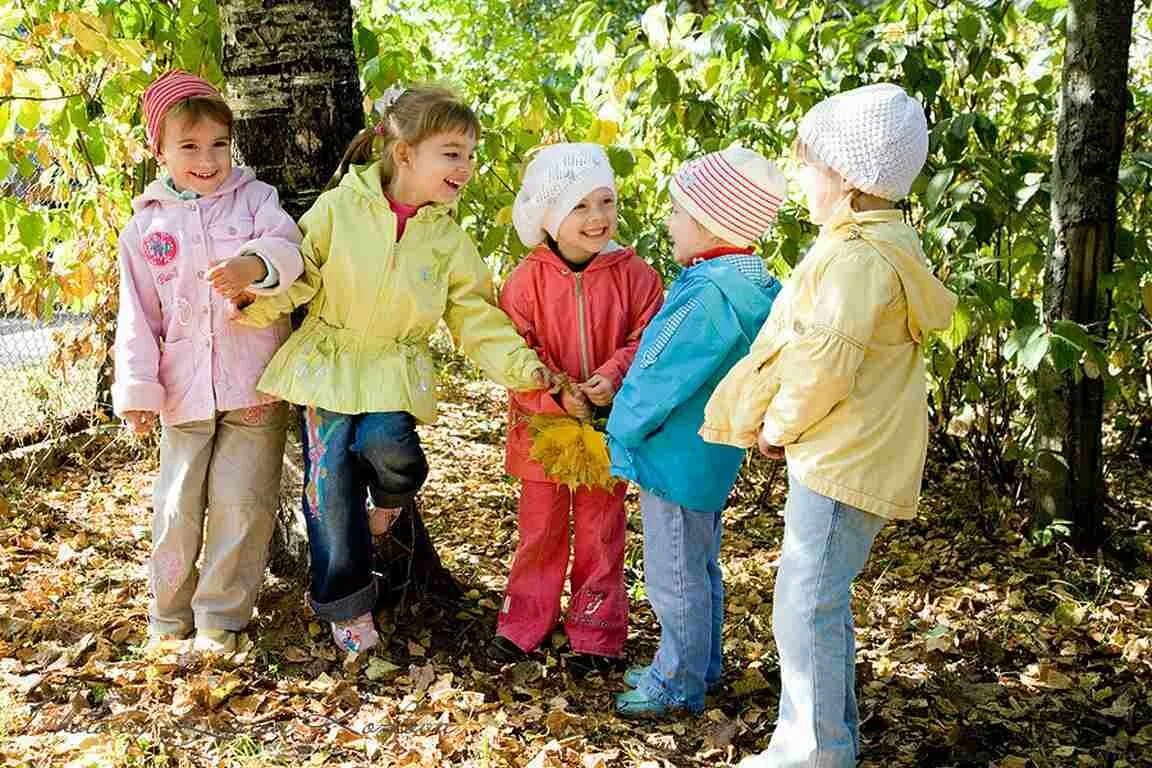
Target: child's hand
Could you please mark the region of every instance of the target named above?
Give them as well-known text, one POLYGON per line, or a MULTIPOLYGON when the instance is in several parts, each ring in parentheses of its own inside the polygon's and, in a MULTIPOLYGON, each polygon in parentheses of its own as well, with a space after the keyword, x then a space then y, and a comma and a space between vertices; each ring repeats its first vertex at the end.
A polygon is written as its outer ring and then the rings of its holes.
POLYGON ((156 418, 156 414, 148 411, 128 411, 123 414, 123 419, 126 426, 137 436, 144 436, 151 432, 155 424, 156 418))
POLYGON ((267 269, 263 260, 257 255, 249 253, 230 258, 214 264, 205 274, 205 278, 212 283, 213 288, 224 297, 231 299, 244 291, 255 282, 262 280, 267 276, 267 269))
POLYGON ((545 389, 554 394, 561 389, 563 382, 559 379, 555 373, 545 366, 543 364, 533 372, 533 377, 536 383, 536 388, 541 389, 545 389))
POLYGON ((579 386, 580 391, 594 404, 598 406, 606 406, 610 404, 614 398, 615 390, 610 380, 599 374, 593 374, 589 379, 579 386))
POLYGON ((761 432, 758 436, 758 448, 763 455, 770 459, 778 460, 785 458, 785 451, 784 447, 771 444, 765 438, 761 432))
POLYGON ((570 387, 564 387, 560 393, 560 403, 565 412, 571 416, 578 419, 585 420, 591 417, 592 413, 592 408, 587 398, 579 391, 570 387))

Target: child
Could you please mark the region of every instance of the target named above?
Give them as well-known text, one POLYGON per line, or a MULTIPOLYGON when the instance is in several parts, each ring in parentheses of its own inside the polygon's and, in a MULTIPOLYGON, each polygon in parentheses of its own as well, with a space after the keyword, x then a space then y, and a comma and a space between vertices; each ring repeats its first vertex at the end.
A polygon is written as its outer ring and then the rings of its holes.
POLYGON ((507 471, 522 481, 518 516, 519 542, 489 656, 498 661, 511 661, 537 648, 556 626, 569 558, 569 513, 574 516, 575 530, 570 604, 565 626, 574 653, 569 666, 578 675, 604 670, 620 655, 627 633, 628 608, 623 575, 626 517, 624 508, 625 482, 616 483, 611 490, 581 486, 574 491, 556 482, 532 456, 528 421, 534 414, 570 415, 587 421, 596 407, 608 407, 633 359, 642 331, 663 301, 663 284, 657 272, 633 253, 612 241, 617 229, 617 196, 612 169, 603 148, 595 144, 560 144, 544 148, 531 161, 513 208, 513 221, 522 242, 532 250, 510 275, 499 303, 549 368, 567 376, 577 385, 563 388, 556 397, 544 391, 510 396, 507 471))
POLYGON ((842 93, 816 105, 801 121, 797 149, 803 164, 799 178, 813 222, 821 226, 819 237, 795 272, 748 356, 724 379, 709 404, 702 434, 706 440, 744 447, 759 443, 764 453, 788 456, 789 492, 784 511, 785 529, 773 601, 773 630, 779 654, 782 684, 779 718, 767 752, 741 762, 741 766, 855 766, 859 747, 850 587, 885 520, 914 517, 925 456, 928 429, 924 362, 920 345, 925 332, 948 327, 956 298, 928 270, 916 235, 892 203, 906 195, 926 159, 928 137, 923 107, 894 84, 877 84, 842 93))
POLYGON ((230 150, 233 115, 212 85, 186 72, 172 71, 157 79, 145 92, 143 107, 150 149, 168 173, 132 202, 135 213, 119 237, 120 296, 115 345, 114 409, 136 433, 150 432, 158 413, 163 426, 152 532, 150 634, 153 641, 183 639, 195 628, 194 650, 221 653, 234 651, 237 632, 248 624, 263 574, 278 501, 287 412, 283 403, 256 391, 256 381, 290 330, 285 320, 262 330, 240 328, 229 321, 237 294, 281 291, 302 273, 299 229, 280 207, 276 189, 259 181, 248 168, 232 168, 230 150))
POLYGON ((661 626, 660 645, 650 666, 629 669, 624 681, 636 689, 616 696, 616 711, 624 717, 658 717, 675 710, 702 711, 706 688, 719 680, 722 660, 723 587, 718 562, 721 533, 721 513, 743 460, 743 450, 707 444, 698 435, 705 404, 719 380, 745 352, 770 311, 779 286, 752 247, 770 229, 785 195, 785 181, 774 165, 752 150, 733 147, 686 164, 671 180, 672 213, 666 221, 676 261, 685 268, 670 288, 666 303, 643 336, 636 365, 626 378, 607 426, 614 474, 631 479, 641 487, 646 591, 661 626))
POLYGON ((491 275, 468 235, 452 217, 455 201, 472 174, 479 124, 472 110, 445 89, 420 87, 393 91, 380 101, 381 122, 355 136, 338 170, 339 185, 323 193, 301 220, 305 274, 285 295, 258 300, 244 310, 244 322, 260 324, 307 303, 309 315, 272 360, 259 385, 262 390, 305 406, 303 437, 306 480, 303 500, 311 553, 310 603, 317 616, 330 622, 336 645, 351 652, 365 651, 380 642, 372 615, 378 588, 372 570, 372 535, 385 532, 400 509, 414 499, 429 471, 415 425, 435 420, 437 401, 430 339, 442 318, 463 350, 493 379, 506 386, 528 389, 543 386, 551 377, 494 302, 491 275))

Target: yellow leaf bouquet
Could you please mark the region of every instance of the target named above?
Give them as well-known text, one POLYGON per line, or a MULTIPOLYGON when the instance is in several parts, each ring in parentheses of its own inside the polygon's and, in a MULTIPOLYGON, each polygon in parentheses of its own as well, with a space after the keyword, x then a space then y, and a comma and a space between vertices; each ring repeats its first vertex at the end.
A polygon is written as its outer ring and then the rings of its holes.
POLYGON ((617 483, 610 474, 610 459, 604 434, 596 429, 592 424, 567 416, 535 415, 530 418, 529 422, 532 445, 530 456, 541 464, 549 477, 554 481, 575 490, 581 485, 591 488, 610 489, 617 483))

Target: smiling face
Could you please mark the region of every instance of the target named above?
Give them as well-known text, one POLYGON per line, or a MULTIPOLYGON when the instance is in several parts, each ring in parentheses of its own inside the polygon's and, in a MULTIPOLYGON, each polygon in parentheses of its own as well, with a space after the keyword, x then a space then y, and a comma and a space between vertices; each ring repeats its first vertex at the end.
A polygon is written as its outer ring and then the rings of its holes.
POLYGON ((555 238, 562 255, 571 262, 579 264, 586 262, 602 250, 616 234, 618 223, 615 192, 607 187, 600 187, 582 198, 560 224, 555 238))
POLYGON ((231 149, 231 132, 229 126, 210 117, 172 113, 165 118, 161 140, 157 154, 157 160, 166 167, 176 188, 181 191, 190 190, 202 195, 208 195, 217 190, 232 172, 231 149))
POLYGON ((452 131, 435 134, 413 145, 398 141, 392 148, 396 172, 388 193, 398 202, 415 206, 433 202, 447 204, 454 202, 458 197, 462 188, 472 177, 475 159, 476 136, 472 133, 452 131))

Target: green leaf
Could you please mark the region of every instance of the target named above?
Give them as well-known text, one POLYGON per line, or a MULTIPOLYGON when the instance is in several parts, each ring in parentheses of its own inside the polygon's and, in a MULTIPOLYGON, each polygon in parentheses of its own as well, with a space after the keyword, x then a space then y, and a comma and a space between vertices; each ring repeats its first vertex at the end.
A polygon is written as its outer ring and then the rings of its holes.
POLYGON ((1003 354, 1009 360, 1015 359, 1018 364, 1030 371, 1035 371, 1047 353, 1049 345, 1049 335, 1042 326, 1036 325, 1014 331, 1005 344, 1003 354))
POLYGON ((942 197, 947 190, 955 175, 955 169, 950 167, 937 172, 929 182, 924 194, 924 198, 923 203, 926 210, 932 210, 937 207, 942 197))
POLYGON ((656 70, 657 86, 658 92, 664 103, 670 104, 675 102, 679 98, 680 92, 680 82, 676 75, 672 70, 665 66, 661 66, 656 70))
POLYGON ((968 14, 962 17, 956 24, 956 30, 961 38, 971 42, 977 41, 981 28, 980 20, 976 16, 968 14))
POLYGON ((961 303, 956 308, 952 317, 951 325, 942 335, 945 344, 951 351, 955 352, 969 336, 972 326, 972 317, 970 308, 965 304, 961 303))
POLYGON ((43 238, 45 227, 44 219, 36 213, 24 213, 17 222, 21 242, 29 251, 34 250, 43 245, 43 238))
POLYGON ((1051 333, 1068 343, 1085 354, 1097 370, 1097 375, 1108 370, 1108 364, 1103 352, 1083 326, 1072 321, 1060 320, 1051 323, 1051 333))

